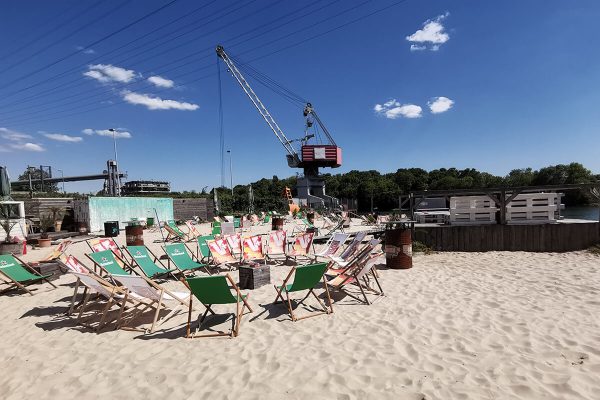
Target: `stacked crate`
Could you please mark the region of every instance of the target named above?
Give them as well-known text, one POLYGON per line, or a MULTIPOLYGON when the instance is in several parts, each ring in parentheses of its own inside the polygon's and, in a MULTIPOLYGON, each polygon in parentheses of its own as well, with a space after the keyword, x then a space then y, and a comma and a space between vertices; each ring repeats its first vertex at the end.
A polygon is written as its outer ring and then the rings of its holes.
POLYGON ((511 202, 507 204, 506 211, 506 219, 507 223, 512 224, 543 223, 551 223, 556 222, 557 212, 560 206, 561 199, 561 195, 556 193, 534 193, 530 194, 519 194, 511 202))
POLYGON ((454 225, 485 224, 496 224, 496 214, 498 210, 494 202, 487 196, 461 196, 459 197, 451 197, 450 202, 450 223, 454 225))

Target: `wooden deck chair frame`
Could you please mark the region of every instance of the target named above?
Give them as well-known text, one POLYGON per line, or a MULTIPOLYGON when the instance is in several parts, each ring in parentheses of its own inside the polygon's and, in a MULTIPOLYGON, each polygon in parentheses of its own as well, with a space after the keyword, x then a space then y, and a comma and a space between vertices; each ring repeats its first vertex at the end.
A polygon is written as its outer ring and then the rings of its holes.
POLYGON ((114 246, 108 247, 109 248, 103 247, 103 250, 113 250, 113 253, 115 249, 116 250, 120 253, 116 255, 122 256, 120 255, 121 249, 114 239, 110 237, 106 238, 101 237, 99 238, 95 238, 89 239, 85 241, 88 246, 92 252, 97 252, 102 250, 98 250, 94 248, 95 245, 101 243, 99 242, 105 241, 112 242, 114 246), (93 244, 92 243, 92 242, 98 242, 93 244))
MULTIPOLYGON (((192 296, 195 296, 186 280, 182 279, 182 281, 190 291, 190 299, 188 309, 188 316, 186 334, 186 338, 200 338, 213 337, 228 336, 232 338, 239 336, 239 330, 244 313, 244 309, 248 308, 249 313, 254 312, 247 301, 249 295, 244 296, 231 276, 227 273, 224 278, 229 282, 231 287, 235 290, 238 301, 236 303, 235 323, 229 333, 222 332, 200 335, 191 332, 191 321, 193 306, 193 301, 192 296), (240 299, 243 304, 240 309, 240 299)), ((199 330, 208 313, 215 314, 215 313, 212 309, 213 304, 206 304, 202 303, 206 309, 200 318, 199 324, 195 332, 199 330)))
POLYGON ((211 263, 212 254, 206 243, 207 240, 214 240, 216 235, 210 234, 208 235, 204 235, 197 238, 196 241, 197 250, 196 253, 196 259, 202 262, 211 263), (207 246, 204 248, 208 250, 208 254, 203 253, 202 246, 207 246), (202 240, 203 244, 200 244, 202 240))
POLYGON ((184 242, 186 241, 186 236, 185 234, 181 235, 177 232, 165 222, 163 226, 163 228, 167 231, 167 235, 164 240, 167 242, 173 242, 177 241, 184 242))
POLYGON ((47 256, 39 261, 40 263, 47 262, 55 260, 59 258, 64 254, 67 249, 73 242, 73 241, 69 239, 65 239, 55 247, 51 253, 47 256))
POLYGON ((189 241, 194 240, 201 236, 203 236, 202 235, 195 225, 192 222, 192 220, 186 220, 185 223, 189 231, 187 234, 189 239, 189 241))
POLYGON ((17 261, 24 270, 33 275, 37 277, 34 279, 23 281, 18 281, 12 278, 0 268, 0 282, 10 286, 1 290, 0 291, 0 295, 8 291, 15 289, 21 289, 32 296, 35 294, 27 288, 27 286, 42 281, 49 283, 55 290, 58 287, 46 278, 50 277, 41 275, 36 271, 28 264, 15 255, 11 253, 10 255, 17 261))
POLYGON ((326 243, 324 249, 318 253, 315 253, 315 260, 319 257, 326 257, 329 255, 334 255, 340 251, 345 243, 349 239, 349 234, 338 232, 332 235, 326 243))
POLYGON ((152 277, 148 277, 145 272, 141 266, 129 250, 128 246, 123 246, 122 249, 123 256, 128 255, 130 259, 128 260, 124 257, 123 259, 127 262, 132 271, 136 267, 142 272, 137 274, 141 276, 143 275, 151 279, 164 279, 160 276, 170 276, 175 280, 179 279, 173 273, 182 273, 182 271, 176 268, 175 269, 171 269, 165 266, 159 258, 146 246, 144 246, 146 251, 155 259, 151 261, 155 264, 158 262, 157 266, 165 270, 165 272, 160 274, 155 275, 152 277))
POLYGON ((124 330, 139 331, 146 333, 153 333, 155 328, 170 319, 179 310, 181 306, 188 306, 188 302, 181 298, 176 294, 161 286, 149 279, 143 276, 129 275, 114 275, 114 277, 122 286, 127 292, 129 297, 137 301, 143 308, 135 308, 128 319, 127 323, 120 322, 117 327, 124 330), (154 308, 154 313, 152 322, 149 328, 138 328, 131 325, 137 318, 145 312, 154 308), (161 310, 168 308, 164 301, 168 299, 176 301, 180 304, 169 312, 166 316, 159 320, 158 318, 161 310), (146 290, 155 290, 154 297, 148 297, 146 290), (131 282, 126 281, 138 281, 137 286, 131 282), (136 291, 134 287, 140 287, 141 291, 136 291))
POLYGON ((356 251, 345 260, 335 257, 330 257, 330 261, 328 265, 327 275, 333 275, 344 274, 357 265, 361 263, 364 259, 368 257, 374 249, 381 241, 380 239, 372 239, 361 247, 357 247, 356 251), (333 268, 337 264, 341 268, 333 268))
POLYGON ((327 282, 327 285, 332 287, 332 289, 342 291, 347 295, 367 305, 371 304, 367 296, 366 291, 370 291, 380 296, 385 296, 376 273, 374 273, 372 262, 384 253, 378 253, 376 254, 369 254, 367 258, 359 262, 355 265, 348 269, 346 273, 342 273, 327 282), (358 287, 364 299, 361 299, 343 288, 348 285, 353 285, 358 287), (378 289, 378 290, 370 286, 367 275, 370 273, 378 289))
POLYGON ((299 317, 294 314, 294 311, 289 294, 287 290, 287 284, 299 267, 294 266, 290 271, 279 288, 275 284, 274 286, 277 291, 277 295, 274 301, 275 304, 280 303, 285 303, 292 320, 295 322, 304 319, 320 315, 333 313, 332 303, 328 286, 324 273, 321 279, 326 292, 329 308, 322 302, 314 292, 315 287, 308 289, 308 294, 298 302, 298 306, 304 303, 308 297, 312 294, 324 311, 315 312, 299 317), (286 295, 286 299, 283 298, 283 294, 284 290, 286 295))

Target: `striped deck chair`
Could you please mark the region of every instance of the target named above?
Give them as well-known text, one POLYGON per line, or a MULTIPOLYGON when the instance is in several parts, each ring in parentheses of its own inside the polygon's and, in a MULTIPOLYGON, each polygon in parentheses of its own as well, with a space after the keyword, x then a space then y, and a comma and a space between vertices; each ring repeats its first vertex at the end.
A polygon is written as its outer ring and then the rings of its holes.
POLYGON ((26 286, 43 281, 49 283, 52 287, 57 288, 54 284, 47 279, 51 275, 40 275, 28 264, 12 254, 7 254, 3 255, 0 255, 0 284, 9 285, 0 291, 2 293, 14 289, 21 289, 33 296, 33 292, 29 290, 26 286))
POLYGON ((345 272, 359 264, 373 253, 376 246, 380 244, 381 240, 379 239, 372 239, 367 243, 359 247, 354 253, 345 260, 335 257, 330 257, 331 261, 328 266, 327 275, 336 275, 345 272))
POLYGON ((266 264, 266 257, 263 251, 262 236, 260 235, 253 236, 244 238, 242 242, 243 250, 243 260, 247 262, 256 262, 260 261, 266 264))
POLYGON ((112 250, 117 256, 122 257, 122 252, 118 245, 113 238, 93 238, 95 239, 90 239, 86 241, 87 244, 93 252, 97 252, 107 250, 112 250))
POLYGON ((90 269, 81 262, 75 257, 71 255, 67 256, 63 255, 58 261, 68 270, 72 272, 84 273, 88 274, 89 273, 94 273, 90 269))
POLYGON ((123 323, 118 326, 120 329, 129 330, 141 331, 145 333, 153 333, 155 326, 162 324, 175 314, 183 306, 188 306, 190 299, 190 293, 176 292, 172 292, 167 289, 144 277, 132 275, 115 275, 114 278, 127 290, 127 294, 145 307, 134 310, 128 319, 128 323, 123 323), (150 309, 154 309, 154 314, 152 324, 147 328, 139 328, 131 326, 132 322, 140 315, 150 309), (158 320, 161 310, 170 308, 170 312, 162 319, 158 320), (168 301, 178 303, 176 307, 167 306, 168 301))
POLYGON ((334 256, 342 247, 348 238, 349 234, 337 232, 333 234, 324 247, 320 252, 315 254, 315 257, 323 257, 334 256))
POLYGON ((330 280, 326 282, 327 286, 340 291, 353 298, 368 305, 371 304, 367 296, 367 291, 380 296, 385 296, 374 269, 375 263, 382 253, 377 254, 368 254, 352 268, 347 269, 345 272, 342 272, 330 280), (349 286, 353 286, 358 287, 363 298, 362 300, 355 294, 345 289, 349 286), (374 288, 373 282, 377 286, 374 288))
POLYGON ((268 260, 273 260, 283 262, 287 261, 287 249, 288 245, 287 240, 287 233, 282 230, 278 230, 269 232, 267 252, 266 256, 268 260))
POLYGON ((223 237, 226 240, 231 252, 231 254, 239 260, 241 260, 242 256, 243 249, 242 248, 242 243, 241 234, 234 234, 232 235, 227 235, 223 237))
POLYGON ((189 240, 193 240, 201 236, 203 236, 202 235, 198 228, 195 224, 192 223, 195 221, 189 220, 185 221, 185 223, 188 229, 187 237, 188 235, 189 240))
POLYGON ((365 238, 367 234, 366 232, 358 232, 353 239, 342 252, 339 256, 328 256, 332 261, 338 263, 338 264, 346 262, 349 258, 357 252, 362 242, 365 238))
POLYGON ((239 264, 240 260, 235 258, 232 254, 229 247, 228 242, 224 239, 217 239, 213 240, 206 240, 207 246, 208 246, 212 256, 212 261, 213 265, 218 266, 223 265, 229 267, 230 271, 232 269, 234 264, 239 264))
POLYGON ((46 262, 55 260, 60 258, 71 244, 72 244, 72 240, 66 239, 61 242, 61 243, 57 245, 49 255, 39 261, 40 262, 46 262))
POLYGON ((295 235, 294 243, 291 250, 286 257, 293 258, 295 262, 298 257, 305 258, 310 260, 314 260, 315 256, 310 254, 310 249, 313 243, 314 233, 310 232, 295 235))

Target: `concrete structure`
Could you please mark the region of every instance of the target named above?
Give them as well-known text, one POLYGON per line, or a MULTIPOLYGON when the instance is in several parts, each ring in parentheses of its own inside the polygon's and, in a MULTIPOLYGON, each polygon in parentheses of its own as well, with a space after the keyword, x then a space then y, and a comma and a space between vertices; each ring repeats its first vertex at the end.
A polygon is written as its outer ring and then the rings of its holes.
POLYGON ((170 192, 170 183, 165 181, 139 180, 141 181, 129 181, 122 185, 121 190, 122 194, 125 195, 140 193, 166 193, 170 192))
POLYGON ((74 206, 75 220, 80 223, 85 223, 90 232, 98 232, 104 229, 104 222, 109 221, 119 221, 121 229, 125 227, 125 222, 129 221, 134 218, 146 219, 148 217, 152 217, 156 218, 156 212, 161 222, 167 220, 174 219, 173 210, 173 199, 169 198, 135 197, 89 197, 87 200, 74 200, 74 206))

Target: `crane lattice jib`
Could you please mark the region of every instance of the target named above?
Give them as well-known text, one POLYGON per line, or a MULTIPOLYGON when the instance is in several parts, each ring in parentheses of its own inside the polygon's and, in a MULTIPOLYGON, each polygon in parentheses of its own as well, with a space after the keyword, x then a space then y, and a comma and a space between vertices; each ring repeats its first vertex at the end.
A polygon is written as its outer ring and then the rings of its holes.
POLYGON ((222 46, 217 46, 216 50, 217 54, 227 66, 234 77, 238 82, 255 107, 272 130, 280 142, 284 147, 290 156, 297 162, 299 161, 299 155, 292 146, 290 140, 285 135, 274 119, 241 73, 225 52, 222 46))

